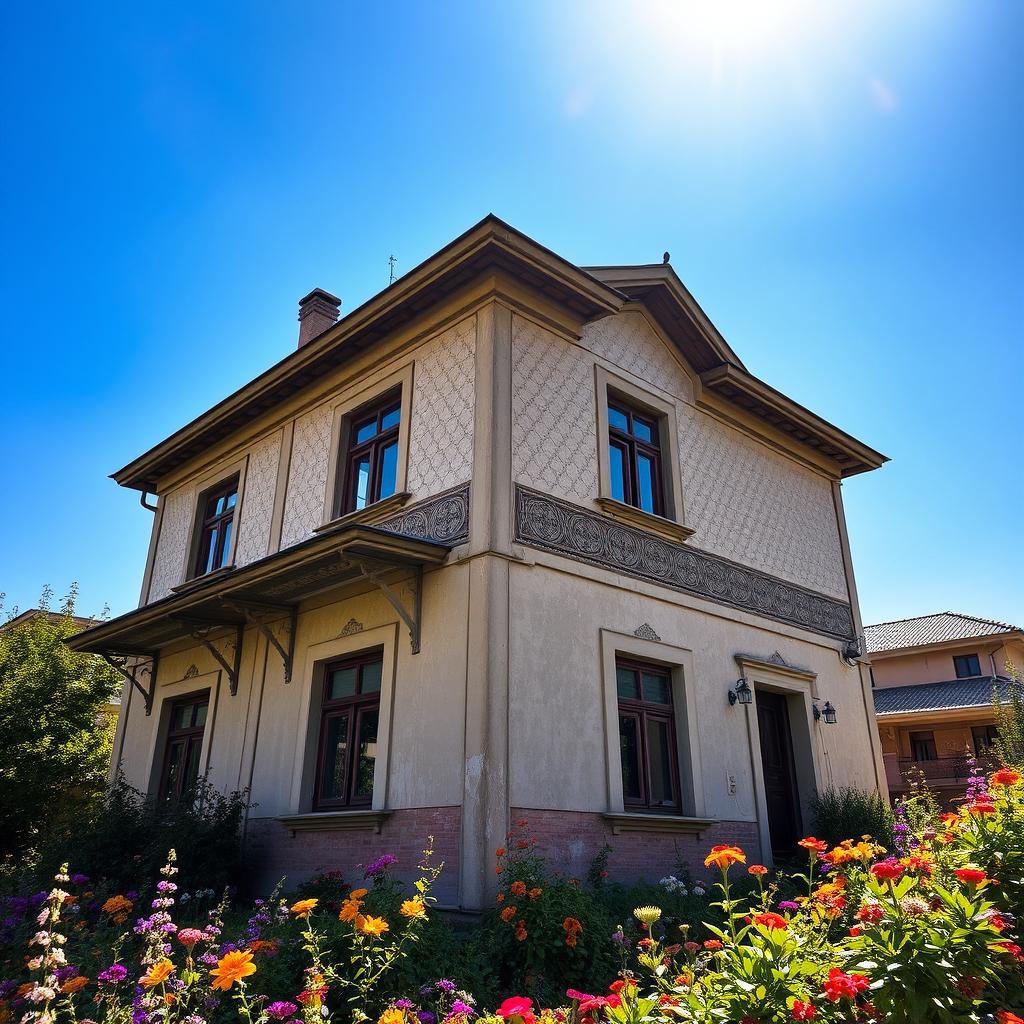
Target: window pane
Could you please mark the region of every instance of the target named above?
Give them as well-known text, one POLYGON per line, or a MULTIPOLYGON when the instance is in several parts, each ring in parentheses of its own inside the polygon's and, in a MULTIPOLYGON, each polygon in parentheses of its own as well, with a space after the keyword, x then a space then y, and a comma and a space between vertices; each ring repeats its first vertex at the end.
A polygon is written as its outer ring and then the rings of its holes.
POLYGON ((637 672, 632 669, 619 666, 616 670, 618 697, 627 699, 634 700, 639 698, 637 672))
POLYGON ((358 753, 355 797, 372 797, 373 781, 376 752, 376 746, 379 714, 377 708, 366 710, 360 715, 358 733, 358 753))
POLYGON ((642 677, 643 681, 643 697, 645 701, 662 704, 671 704, 671 696, 670 679, 666 676, 659 674, 644 672, 642 677))
POLYGON ((205 702, 197 706, 194 721, 194 725, 197 727, 204 727, 207 717, 208 706, 205 702))
POLYGON ((623 431, 628 433, 628 417, 624 412, 610 405, 608 407, 608 414, 609 426, 623 431))
POLYGON ((355 695, 356 689, 357 670, 354 666, 337 670, 331 673, 328 691, 327 700, 334 700, 355 695))
POLYGON ((400 420, 400 406, 389 411, 385 412, 382 418, 382 429, 388 429, 399 424, 400 420))
POLYGON ((188 728, 192 725, 191 720, 193 705, 190 704, 177 706, 174 710, 170 727, 171 731, 177 731, 188 728))
POLYGON ((216 567, 221 567, 227 564, 230 551, 231 537, 233 525, 233 519, 229 519, 223 526, 223 530, 220 548, 216 562, 216 567))
POLYGON ((639 755, 638 718, 619 716, 620 750, 624 799, 629 800, 642 800, 642 790, 639 766, 639 755))
POLYGON ((653 441, 653 425, 641 419, 635 417, 633 423, 633 435, 640 439, 648 442, 653 441))
POLYGON ((639 507, 645 511, 653 513, 655 509, 655 495, 654 472, 652 460, 646 455, 638 454, 637 461, 639 488, 639 507))
POLYGON ((377 421, 375 416, 374 418, 360 425, 355 426, 354 431, 354 442, 357 444, 363 443, 373 437, 377 432, 377 421))
POLYGON ((611 494, 615 500, 625 502, 626 498, 625 480, 626 476, 625 456, 623 450, 613 443, 610 447, 610 472, 611 494))
POLYGON ((363 666, 360 692, 364 694, 372 692, 379 692, 381 687, 382 665, 382 661, 377 661, 363 666))
POLYGON ((201 736, 192 736, 188 742, 180 792, 183 797, 193 791, 198 777, 201 748, 201 736))
POLYGON ((229 509, 235 507, 237 499, 237 491, 233 491, 227 496, 226 507, 229 509))
POLYGON ((963 678, 980 675, 980 661, 976 654, 954 656, 955 671, 957 678, 963 678))
POLYGON ((380 490, 378 499, 387 497, 395 493, 396 483, 398 445, 397 441, 386 446, 381 455, 381 467, 380 490))
POLYGON ((354 507, 356 510, 364 508, 368 501, 368 496, 370 473, 370 462, 368 457, 363 457, 357 462, 356 471, 355 502, 354 507))
POLYGON ((219 528, 215 527, 210 531, 207 552, 207 556, 205 560, 203 572, 209 572, 215 567, 217 554, 217 550, 219 535, 219 528))
POLYGON ((345 714, 328 718, 326 724, 326 734, 324 740, 324 755, 321 796, 325 800, 337 800, 344 799, 346 794, 347 748, 347 739, 349 716, 345 714))
POLYGON ((185 747, 185 741, 180 740, 172 743, 168 748, 166 756, 165 787, 165 795, 167 799, 173 799, 177 794, 177 789, 185 747))
POLYGON ((675 798, 672 775, 672 754, 669 723, 663 720, 647 718, 647 741, 650 776, 650 806, 675 806, 676 802, 675 798))

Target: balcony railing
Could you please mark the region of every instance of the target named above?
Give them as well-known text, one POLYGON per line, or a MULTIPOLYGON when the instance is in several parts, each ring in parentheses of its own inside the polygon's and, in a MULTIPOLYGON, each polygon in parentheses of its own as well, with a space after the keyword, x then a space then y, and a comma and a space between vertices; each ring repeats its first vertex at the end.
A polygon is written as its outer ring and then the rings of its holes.
POLYGON ((973 764, 966 755, 953 757, 940 757, 928 760, 917 760, 910 758, 899 758, 899 775, 906 780, 923 774, 925 781, 929 783, 965 784, 973 771, 980 773, 988 772, 998 766, 997 759, 990 755, 977 758, 973 764))

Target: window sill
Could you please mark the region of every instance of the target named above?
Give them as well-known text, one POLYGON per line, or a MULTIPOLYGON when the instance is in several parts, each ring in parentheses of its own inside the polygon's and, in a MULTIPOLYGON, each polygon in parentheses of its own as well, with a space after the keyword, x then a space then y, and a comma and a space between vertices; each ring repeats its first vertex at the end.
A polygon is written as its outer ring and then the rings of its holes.
POLYGON ((651 814, 636 812, 619 812, 617 813, 606 813, 601 816, 610 824, 614 835, 627 832, 694 835, 699 837, 713 825, 718 823, 718 819, 706 819, 676 815, 651 814))
POLYGON ((354 524, 373 525, 388 517, 406 504, 411 496, 410 492, 402 491, 389 496, 363 508, 333 519, 314 529, 314 533, 318 534, 354 524))
POLYGON ((661 516, 650 513, 607 496, 597 497, 596 502, 606 514, 628 525, 649 531, 676 542, 683 542, 694 533, 694 529, 661 516))
POLYGON ((333 831, 342 830, 346 831, 369 830, 379 835, 383 822, 391 815, 389 810, 355 810, 357 811, 315 812, 279 817, 277 822, 291 831, 293 836, 300 831, 333 831))
POLYGON ((202 575, 191 578, 179 585, 171 588, 173 593, 178 594, 186 592, 194 588, 211 580, 218 579, 231 573, 235 570, 235 566, 230 564, 211 571, 202 575))

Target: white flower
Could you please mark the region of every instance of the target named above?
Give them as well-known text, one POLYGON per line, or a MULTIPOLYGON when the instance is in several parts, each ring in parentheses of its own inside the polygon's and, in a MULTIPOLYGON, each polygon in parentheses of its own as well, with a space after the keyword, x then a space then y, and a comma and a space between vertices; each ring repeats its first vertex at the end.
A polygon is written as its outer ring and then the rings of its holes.
POLYGON ((43 1002, 55 998, 55 993, 54 989, 45 986, 36 985, 24 997, 33 1002, 43 1002))
POLYGON ((51 961, 57 964, 62 965, 66 963, 66 956, 64 950, 56 946, 52 946, 49 952, 51 961))
POLYGON ((38 931, 32 938, 29 944, 37 944, 47 946, 51 944, 51 938, 49 933, 45 931, 38 931))
POLYGON ((28 969, 33 971, 37 970, 41 967, 42 963, 42 959, 41 955, 36 957, 32 958, 27 962, 28 969))

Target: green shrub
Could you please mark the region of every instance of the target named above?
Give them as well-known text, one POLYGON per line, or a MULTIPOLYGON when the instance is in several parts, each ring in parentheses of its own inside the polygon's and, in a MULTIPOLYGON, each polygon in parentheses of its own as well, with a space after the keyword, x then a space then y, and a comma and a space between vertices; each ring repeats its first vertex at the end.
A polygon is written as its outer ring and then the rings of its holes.
POLYGON ((836 788, 831 786, 816 796, 812 803, 813 833, 833 845, 849 837, 870 836, 882 845, 892 847, 894 818, 890 807, 877 792, 870 792, 848 787, 836 788))

